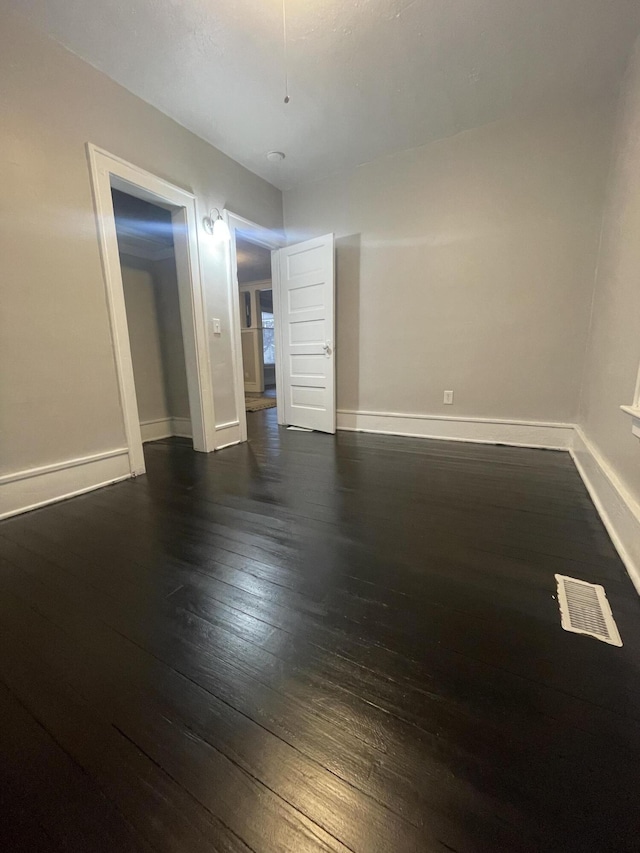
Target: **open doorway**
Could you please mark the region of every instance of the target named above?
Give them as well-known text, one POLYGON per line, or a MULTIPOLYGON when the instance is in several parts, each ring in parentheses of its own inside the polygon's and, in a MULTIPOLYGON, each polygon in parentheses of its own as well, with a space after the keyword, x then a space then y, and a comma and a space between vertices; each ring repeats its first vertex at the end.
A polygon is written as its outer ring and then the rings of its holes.
POLYGON ((271 264, 271 252, 265 247, 257 244, 238 234, 235 242, 237 277, 241 310, 240 315, 245 405, 245 412, 255 412, 277 407, 275 326, 271 264))
POLYGON ((229 278, 230 296, 233 312, 232 330, 234 358, 235 394, 240 430, 240 441, 247 441, 247 398, 249 394, 271 399, 268 406, 275 409, 277 423, 282 424, 282 407, 280 398, 282 367, 278 325, 279 303, 277 264, 278 249, 283 245, 280 233, 263 227, 225 209, 224 217, 230 229, 229 278), (256 382, 255 390, 250 390, 252 380, 256 382), (264 349, 265 337, 268 347, 266 354, 264 349), (245 362, 249 373, 246 377, 245 362))
POLYGON ((225 210, 224 216, 230 229, 229 283, 235 314, 232 332, 234 339, 234 371, 236 378, 236 402, 240 425, 240 441, 247 440, 247 422, 245 396, 246 382, 260 381, 260 373, 255 360, 261 349, 256 343, 246 359, 243 354, 243 332, 251 328, 254 316, 260 315, 264 332, 263 312, 268 315, 266 294, 262 301, 241 291, 252 283, 240 281, 238 267, 238 246, 242 250, 246 243, 271 250, 271 288, 264 282, 254 282, 256 291, 271 290, 271 308, 274 330, 276 393, 276 418, 278 424, 313 431, 332 433, 336 432, 335 331, 335 242, 333 233, 284 247, 278 234, 225 210))
POLYGON ((190 441, 192 437, 186 366, 182 332, 172 217, 168 210, 119 190, 111 189, 123 287, 140 428, 143 443, 176 436, 190 441))
POLYGON ((179 322, 185 366, 191 431, 194 451, 209 452, 216 448, 216 434, 211 375, 208 353, 205 301, 200 268, 196 198, 193 194, 88 143, 87 150, 95 207, 115 361, 131 474, 135 476, 145 472, 145 464, 133 361, 127 318, 127 309, 114 211, 113 189, 162 209, 170 216, 179 306, 179 313, 173 312, 173 321, 179 322))

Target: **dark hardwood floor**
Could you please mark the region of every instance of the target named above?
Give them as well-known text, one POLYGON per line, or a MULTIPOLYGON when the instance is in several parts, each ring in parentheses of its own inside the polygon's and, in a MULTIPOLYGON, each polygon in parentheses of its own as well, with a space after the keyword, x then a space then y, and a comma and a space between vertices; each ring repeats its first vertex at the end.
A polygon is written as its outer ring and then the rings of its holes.
POLYGON ((343 433, 333 436, 279 430, 272 410, 249 415, 250 443, 205 457, 177 438, 146 445, 148 475, 0 523, 0 682, 1 794, 0 849, 10 851, 207 851, 257 853, 456 851, 640 851, 640 602, 567 453, 343 433), (617 648, 561 630, 555 594, 555 571, 605 584, 625 646, 617 648))

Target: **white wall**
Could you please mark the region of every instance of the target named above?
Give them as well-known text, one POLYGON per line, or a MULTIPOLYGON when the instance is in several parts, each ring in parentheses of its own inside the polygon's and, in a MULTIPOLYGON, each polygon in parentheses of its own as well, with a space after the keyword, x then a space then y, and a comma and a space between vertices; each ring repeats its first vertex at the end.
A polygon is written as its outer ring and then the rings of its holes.
POLYGON ((154 420, 166 419, 171 416, 169 407, 161 340, 157 286, 154 280, 153 262, 121 255, 121 268, 127 316, 127 322, 132 358, 139 418, 141 423, 154 420))
MULTIPOLYGON (((621 96, 606 203, 602 225, 602 233, 593 300, 593 310, 584 375, 580 420, 585 435, 608 470, 626 493, 627 502, 635 512, 638 524, 633 558, 637 565, 637 580, 640 590, 640 442, 631 432, 631 418, 620 410, 620 405, 632 405, 640 361, 640 40, 629 65, 621 96)), ((633 545, 629 540, 628 549, 633 551, 633 545)))
POLYGON ((600 101, 562 114, 499 122, 359 167, 353 172, 284 192, 285 227, 292 242, 332 231, 337 235, 338 409, 497 418, 533 421, 571 422, 575 420, 589 318, 591 292, 611 138, 612 109, 600 101), (443 405, 443 390, 454 389, 455 405, 443 405))
POLYGON ((175 257, 152 262, 158 297, 158 312, 163 362, 167 392, 168 410, 172 418, 190 419, 187 376, 180 312, 178 286, 175 257))
MULTIPOLYGON (((0 70, 2 109, 0 128, 0 179, 2 187, 0 250, 2 265, 0 328, 0 473, 11 473, 120 449, 125 443, 85 145, 89 141, 196 194, 201 217, 213 206, 226 207, 269 228, 282 227, 281 193, 10 13, 0 11, 0 70)), ((222 318, 222 336, 209 338, 216 420, 218 424, 236 420, 230 332, 231 316, 224 254, 200 233, 200 249, 208 315, 222 318)))
POLYGON ((139 417, 141 424, 173 418, 190 419, 186 370, 180 318, 177 276, 173 257, 157 261, 121 254, 120 258, 139 417))

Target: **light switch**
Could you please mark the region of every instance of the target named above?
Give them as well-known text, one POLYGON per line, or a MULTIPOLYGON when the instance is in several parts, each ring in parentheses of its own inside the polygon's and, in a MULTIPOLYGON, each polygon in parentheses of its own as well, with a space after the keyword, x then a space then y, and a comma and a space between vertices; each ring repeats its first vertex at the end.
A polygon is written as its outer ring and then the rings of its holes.
POLYGON ((218 318, 212 318, 211 322, 212 326, 213 334, 216 335, 221 335, 221 320, 218 318))
POLYGON ((453 390, 445 390, 444 392, 444 396, 443 400, 444 404, 453 404, 453 398, 454 394, 453 390))

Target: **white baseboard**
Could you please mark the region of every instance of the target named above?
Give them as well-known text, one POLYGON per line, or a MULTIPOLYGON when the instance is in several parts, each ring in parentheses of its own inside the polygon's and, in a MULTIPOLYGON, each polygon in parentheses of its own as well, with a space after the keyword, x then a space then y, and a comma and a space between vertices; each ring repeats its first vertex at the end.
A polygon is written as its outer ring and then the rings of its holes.
POLYGON ((573 459, 594 504, 638 592, 640 593, 640 506, 622 483, 594 444, 589 441, 580 427, 576 426, 574 432, 574 443, 571 453, 573 459))
POLYGON ((141 434, 143 443, 162 439, 173 435, 172 428, 171 418, 165 418, 146 421, 140 423, 141 434))
MULTIPOLYGON (((627 490, 598 450, 586 437, 580 427, 566 424, 405 415, 392 413, 352 412, 338 411, 338 429, 427 438, 567 450, 571 455, 599 514, 636 588, 640 594, 640 505, 627 490)), ((0 519, 93 490, 130 477, 130 464, 127 447, 0 476, 0 519)), ((216 426, 217 450, 240 442, 240 429, 237 420, 216 426)), ((190 422, 186 419, 168 419, 151 423, 158 432, 169 424, 173 435, 190 433, 190 422)))
POLYGON ((586 437, 580 427, 573 424, 515 421, 495 419, 416 415, 362 411, 337 410, 337 426, 339 430, 359 431, 371 433, 459 441, 509 445, 525 447, 564 450, 570 452, 578 471, 603 522, 636 588, 640 594, 640 505, 626 489, 599 451, 586 437))
POLYGON ((192 438, 191 423, 189 418, 165 418, 145 421, 140 424, 142 439, 143 443, 158 440, 173 436, 192 438))
POLYGON ((241 440, 239 420, 235 420, 220 424, 215 426, 216 434, 216 451, 226 447, 240 443, 241 440))
POLYGON ((179 437, 192 438, 192 428, 190 419, 186 418, 175 418, 171 418, 172 435, 179 437))
POLYGON ((568 450, 572 445, 574 428, 572 424, 517 421, 494 419, 419 415, 362 411, 337 410, 337 429, 403 436, 530 447, 568 450))
POLYGON ((6 518, 53 502, 63 500, 102 487, 131 476, 129 456, 127 448, 120 448, 102 453, 17 472, 0 477, 0 518, 6 518))

